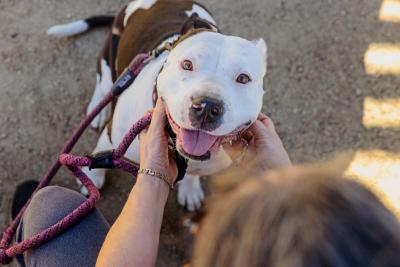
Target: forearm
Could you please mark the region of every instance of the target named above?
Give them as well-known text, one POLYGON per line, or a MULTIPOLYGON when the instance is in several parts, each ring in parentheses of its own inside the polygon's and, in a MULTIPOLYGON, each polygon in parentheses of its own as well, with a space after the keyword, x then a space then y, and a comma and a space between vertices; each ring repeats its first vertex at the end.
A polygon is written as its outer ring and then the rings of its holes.
POLYGON ((159 241, 159 237, 163 214, 165 205, 169 191, 167 184, 163 181, 155 177, 143 175, 139 175, 137 182, 132 191, 120 215, 110 230, 108 234, 98 257, 97 266, 154 266, 156 259, 159 241))

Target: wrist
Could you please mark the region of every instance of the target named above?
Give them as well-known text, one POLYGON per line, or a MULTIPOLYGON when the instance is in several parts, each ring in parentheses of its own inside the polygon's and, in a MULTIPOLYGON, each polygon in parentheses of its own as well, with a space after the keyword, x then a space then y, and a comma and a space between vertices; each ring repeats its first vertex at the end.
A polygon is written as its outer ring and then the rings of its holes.
POLYGON ((169 185, 166 182, 159 178, 146 174, 138 174, 134 188, 134 190, 144 192, 149 192, 150 194, 155 196, 161 200, 161 201, 166 202, 167 199, 170 191, 169 185))
POLYGON ((156 168, 152 167, 148 168, 149 167, 140 167, 139 171, 138 169, 138 174, 143 174, 147 175, 152 176, 161 180, 165 182, 172 191, 174 188, 174 183, 170 178, 168 175, 168 172, 163 172, 157 171, 161 168, 156 168))
POLYGON ((148 160, 144 160, 140 165, 140 169, 149 169, 153 170, 157 172, 164 173, 166 172, 166 167, 162 164, 158 163, 158 161, 148 160))

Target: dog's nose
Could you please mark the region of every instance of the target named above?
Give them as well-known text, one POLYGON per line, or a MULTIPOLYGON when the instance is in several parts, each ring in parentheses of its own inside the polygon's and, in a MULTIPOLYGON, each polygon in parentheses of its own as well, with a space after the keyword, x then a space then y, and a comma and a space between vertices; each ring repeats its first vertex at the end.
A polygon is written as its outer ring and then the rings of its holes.
POLYGON ((214 130, 219 127, 222 122, 222 117, 224 113, 224 107, 223 102, 217 99, 212 98, 208 97, 197 97, 192 100, 192 104, 190 108, 189 115, 191 122, 192 126, 196 128, 202 129, 208 131, 214 130))

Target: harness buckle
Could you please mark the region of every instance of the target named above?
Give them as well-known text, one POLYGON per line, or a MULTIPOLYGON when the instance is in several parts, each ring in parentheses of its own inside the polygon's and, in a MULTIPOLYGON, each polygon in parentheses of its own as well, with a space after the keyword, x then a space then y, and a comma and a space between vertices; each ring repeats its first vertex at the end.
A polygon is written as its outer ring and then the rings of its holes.
POLYGON ((109 150, 107 151, 103 151, 87 156, 91 161, 90 165, 89 166, 89 170, 94 169, 104 168, 108 169, 115 168, 115 165, 113 161, 113 154, 114 150, 109 150))

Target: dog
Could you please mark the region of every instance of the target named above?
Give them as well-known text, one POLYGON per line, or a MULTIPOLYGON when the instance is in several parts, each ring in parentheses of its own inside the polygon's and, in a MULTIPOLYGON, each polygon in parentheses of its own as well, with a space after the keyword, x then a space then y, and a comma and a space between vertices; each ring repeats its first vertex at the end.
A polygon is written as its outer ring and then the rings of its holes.
MULTIPOLYGON (((87 109, 88 114, 107 93, 113 83, 137 54, 147 52, 170 43, 174 43, 172 51, 165 51, 146 65, 132 85, 122 94, 114 104, 106 107, 92 122, 92 128, 103 129, 93 153, 115 148, 129 128, 134 123, 153 107, 153 94, 163 98, 167 107, 167 116, 172 129, 176 136, 176 150, 188 160, 187 173, 178 186, 178 202, 192 211, 200 207, 204 196, 199 177, 209 175, 227 168, 233 160, 225 153, 221 145, 232 140, 255 121, 262 108, 264 91, 263 86, 263 79, 266 73, 267 46, 263 38, 251 41, 239 37, 223 35, 219 30, 211 13, 202 4, 189 0, 135 0, 124 6, 116 16, 97 16, 67 24, 52 26, 47 33, 54 36, 61 37, 73 36, 101 26, 111 26, 111 31, 97 61, 96 87, 87 109)), ((102 187, 105 181, 105 169, 94 169, 82 168, 98 188, 102 187)), ((139 163, 139 141, 135 140, 129 148, 125 156, 134 162, 139 163)), ((86 193, 84 187, 81 193, 86 193)))

